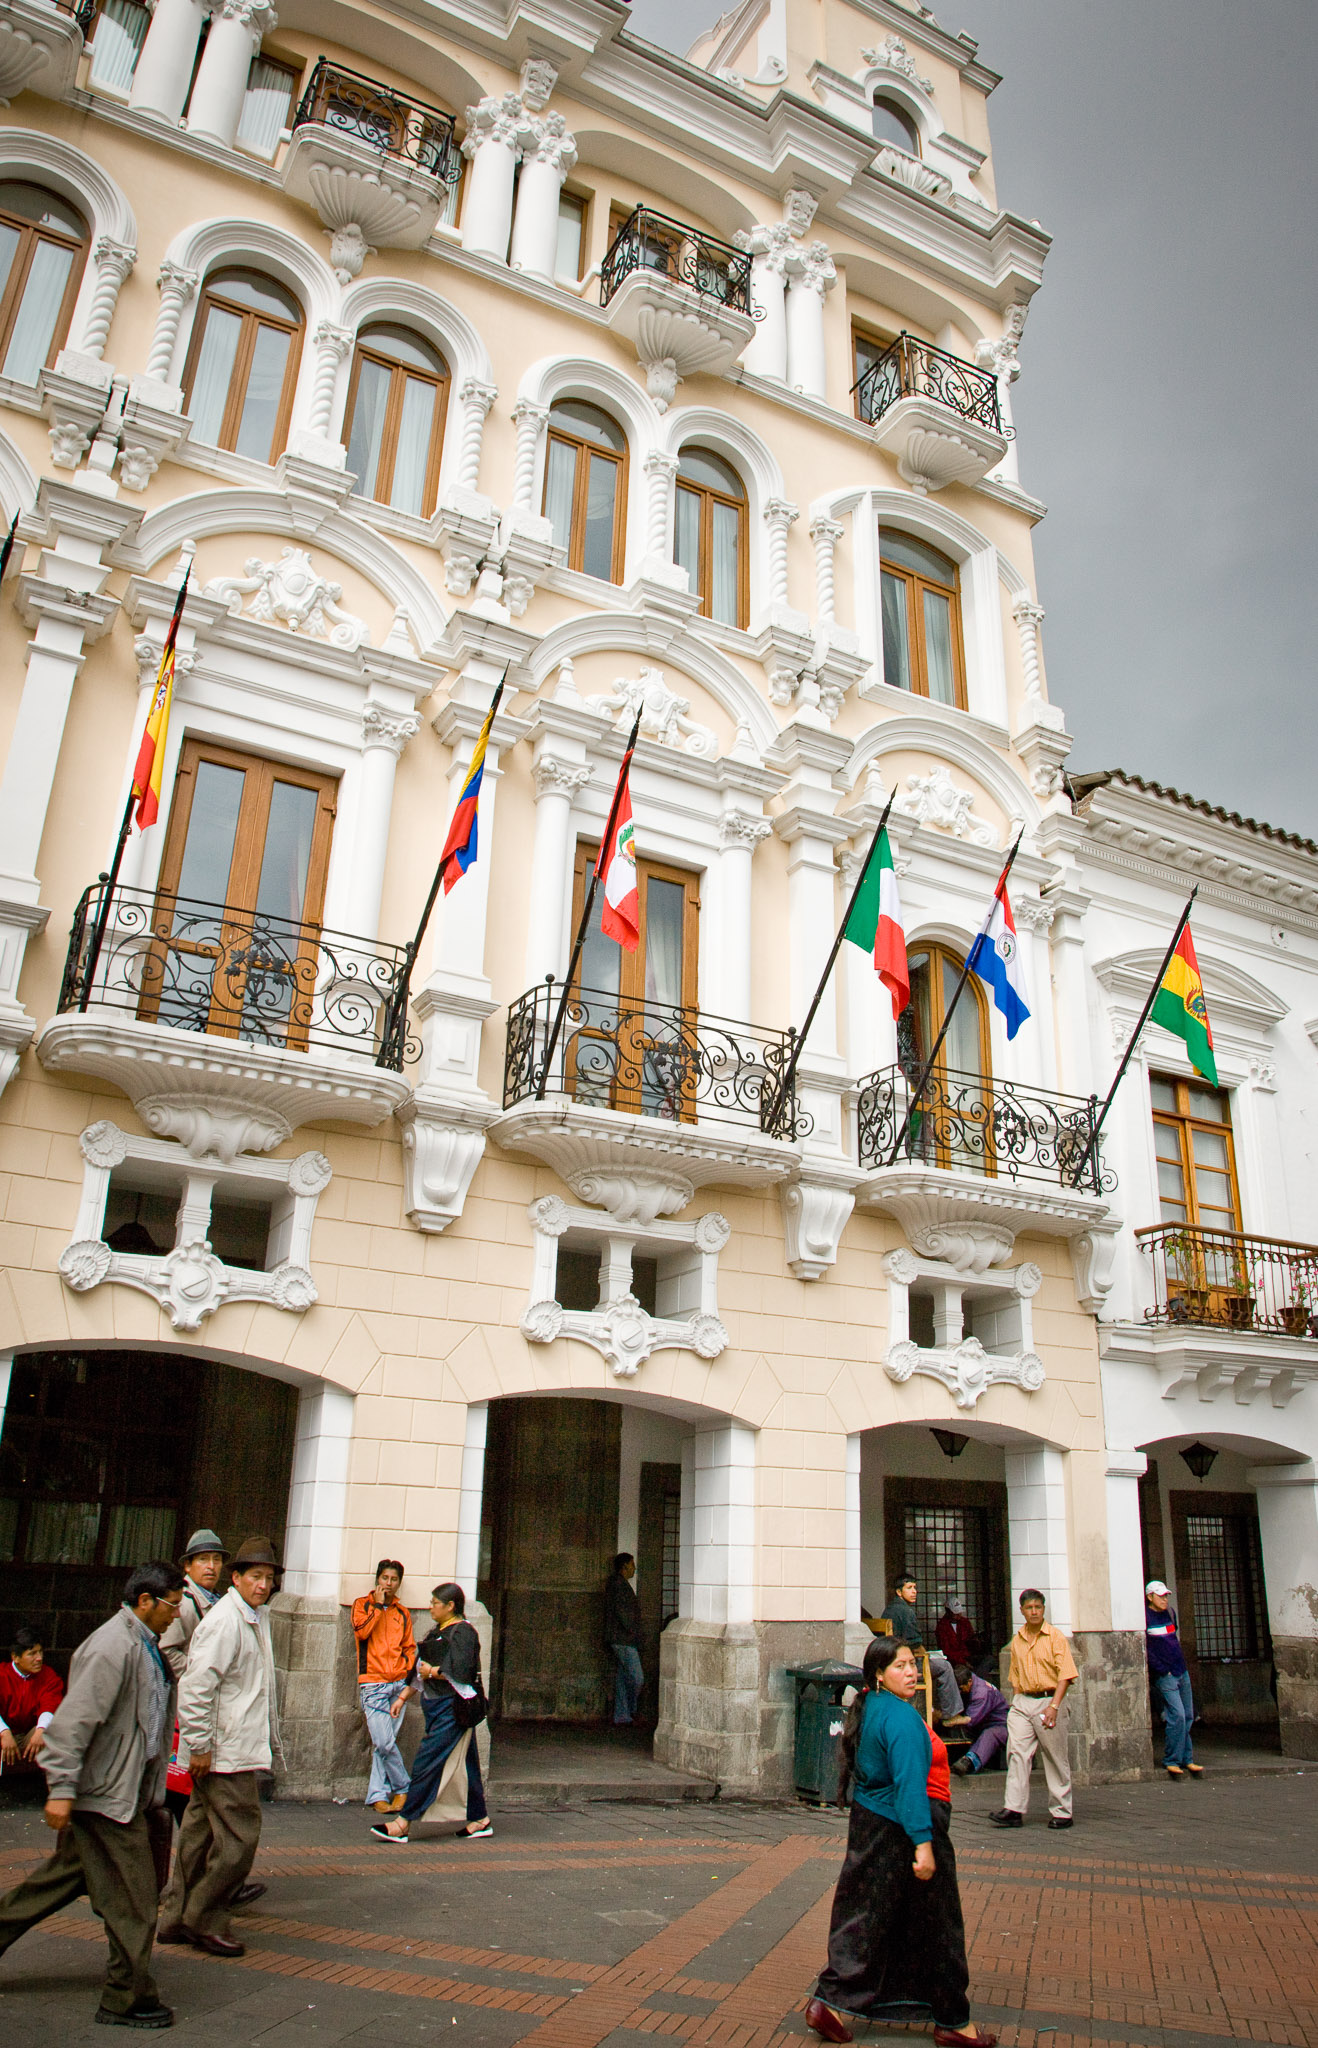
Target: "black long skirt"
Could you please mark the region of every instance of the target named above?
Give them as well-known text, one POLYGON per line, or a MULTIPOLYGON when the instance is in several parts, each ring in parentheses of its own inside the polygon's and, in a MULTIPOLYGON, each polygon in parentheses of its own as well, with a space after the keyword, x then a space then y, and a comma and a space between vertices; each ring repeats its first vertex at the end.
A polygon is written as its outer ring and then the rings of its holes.
POLYGON ((840 2011, 868 2021, 927 2022, 950 2028, 965 2027, 970 2017, 965 1936, 950 1829, 950 1806, 931 1800, 935 1873, 930 1881, 917 1880, 912 1869, 914 1849, 903 1828, 856 1803, 851 1810, 847 1852, 835 1891, 826 1964, 814 1996, 840 2011))

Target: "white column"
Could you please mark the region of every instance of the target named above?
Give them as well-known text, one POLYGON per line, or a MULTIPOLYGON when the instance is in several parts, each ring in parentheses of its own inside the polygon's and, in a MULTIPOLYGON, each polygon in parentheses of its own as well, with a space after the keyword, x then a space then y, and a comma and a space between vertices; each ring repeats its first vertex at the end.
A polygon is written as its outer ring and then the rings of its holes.
POLYGON ((576 795, 590 782, 590 766, 545 753, 535 760, 533 771, 536 801, 534 848, 532 857, 524 986, 528 991, 551 973, 560 978, 566 969, 565 933, 571 900, 572 847, 571 814, 576 795))
POLYGON ((190 132, 214 138, 226 146, 233 146, 242 112, 251 63, 261 44, 262 36, 276 25, 276 15, 268 0, 211 0, 211 26, 191 95, 187 125, 190 132))
POLYGON ((470 164, 463 206, 463 246, 467 251, 482 254, 501 262, 507 260, 515 173, 520 151, 520 136, 526 120, 519 95, 510 92, 501 98, 488 97, 466 110, 467 132, 461 149, 470 164))
POLYGON ((354 338, 353 330, 322 320, 314 330, 312 339, 316 353, 315 368, 308 426, 313 435, 328 439, 335 387, 340 367, 352 346, 354 338))
POLYGON ((517 433, 513 498, 513 506, 530 511, 533 506, 533 493, 540 441, 548 422, 549 409, 527 400, 520 400, 514 408, 512 416, 517 433))
POLYGON ((862 1437, 858 1432, 847 1435, 846 1444, 844 1527, 845 1556, 845 1600, 844 1623, 848 1626, 859 1625, 861 1620, 861 1461, 862 1437))
POLYGON ((1273 1637, 1318 1639, 1318 1614, 1314 1610, 1313 1590, 1318 1584, 1318 1475, 1313 1459, 1290 1464, 1249 1467, 1245 1479, 1256 1492, 1269 1624, 1273 1637))
POLYGON ((470 377, 465 379, 459 390, 459 398, 462 408, 462 426, 457 481, 460 487, 475 492, 478 488, 485 423, 497 395, 496 387, 470 377))
POLYGON ((355 800, 352 817, 351 858, 343 863, 344 880, 337 891, 339 925, 351 936, 371 940, 377 936, 398 758, 420 723, 415 716, 393 712, 369 702, 362 713, 362 758, 353 778, 355 800))
POLYGON ((153 14, 134 74, 128 102, 131 110, 154 115, 172 123, 181 118, 204 22, 211 11, 209 0, 146 0, 153 14))
POLYGON ((771 822, 760 815, 731 809, 720 819, 715 926, 716 941, 711 962, 712 972, 703 978, 712 988, 711 1009, 729 1018, 747 1022, 751 1015, 753 883, 752 869, 754 850, 772 830, 771 822))
MULTIPOLYGON (((434 969, 444 974, 484 984, 487 980, 484 962, 490 871, 495 842, 494 819, 498 787, 503 775, 498 763, 500 753, 492 732, 485 758, 478 814, 479 856, 448 894, 441 893, 435 914, 434 969)), ((450 776, 451 797, 448 814, 450 821, 470 766, 476 735, 464 735, 454 747, 450 776)))
POLYGON ((1083 919, 1089 899, 1073 888, 1051 890, 1047 899, 1054 911, 1051 939, 1051 956, 1055 985, 1055 1013, 1057 1020, 1058 1086, 1067 1094, 1088 1095, 1093 1089, 1094 1060, 1090 1026, 1089 993, 1085 962, 1083 919))
POLYGON ((93 246, 92 257, 96 278, 92 300, 78 347, 78 353, 98 359, 102 357, 120 290, 135 265, 136 249, 101 235, 93 246))
POLYGON ((336 1600, 340 1597, 343 1534, 346 1519, 349 1458, 353 1430, 354 1396, 332 1386, 316 1385, 302 1389, 299 1401, 286 1533, 284 1590, 293 1595, 336 1600))
POLYGON ((682 1618, 692 1618, 695 1614, 695 1438, 683 1440, 681 1451, 681 1485, 679 1527, 679 1613, 682 1618))
POLYGON ((1020 596, 1014 602, 1011 609, 1019 630, 1025 690, 1025 700, 1022 724, 1030 724, 1043 706, 1043 684, 1041 668, 1038 630, 1046 615, 1043 607, 1027 596, 1020 596))
POLYGON ((1067 1527, 1064 1455, 1054 1447, 1040 1444, 1021 1449, 1008 1446, 1005 1452, 1005 1476, 1008 1493, 1010 1573, 1009 1608, 1014 1617, 1022 1588, 1033 1586, 1044 1592, 1050 1621, 1066 1634, 1071 1632, 1071 1592, 1067 1527))
POLYGON ((817 624, 823 626, 834 622, 836 606, 835 573, 835 550, 845 534, 842 525, 827 518, 819 517, 812 520, 808 529, 815 551, 817 624))
POLYGON ((563 115, 555 112, 536 119, 523 154, 521 174, 517 184, 516 211, 511 240, 510 267, 550 281, 554 278, 557 246, 559 201, 563 182, 577 160, 575 137, 567 131, 563 115))
POLYGON ((786 303, 787 351, 787 382, 794 390, 819 399, 826 398, 826 358, 824 320, 824 298, 837 282, 837 272, 826 244, 818 240, 805 246, 792 263, 786 303))
POLYGON ((754 1619, 756 1433, 751 1429, 736 1423, 697 1433, 694 1439, 693 1496, 693 1617, 715 1624, 744 1623, 754 1619))
MULTIPOLYGON (((87 644, 98 634, 115 608, 113 601, 92 599, 94 607, 81 614, 76 602, 82 591, 53 587, 32 589, 27 602, 39 621, 26 655, 27 671, 0 784, 0 878, 34 879, 74 683, 85 659, 87 644)), ((93 590, 103 582, 106 571, 96 569, 93 590)), ((47 563, 61 559, 47 554, 47 563)))
MULTIPOLYGON (((799 812, 778 821, 777 830, 788 843, 791 1016, 798 1027, 804 1020, 837 926, 835 846, 848 828, 831 815, 799 812)), ((830 976, 810 1031, 806 1059, 832 1057, 837 1053, 836 979, 830 976)))
POLYGON ((752 252, 751 287, 752 306, 760 317, 742 357, 744 369, 753 374, 783 382, 786 378, 788 354, 785 294, 788 256, 795 246, 789 228, 781 223, 737 233, 737 246, 752 252))
POLYGON ((677 456, 655 449, 647 453, 642 465, 647 487, 646 510, 646 545, 643 567, 644 573, 672 571, 673 566, 672 513, 674 486, 680 460, 677 456))
POLYGON ((1145 1623, 1144 1578, 1139 1499, 1139 1482, 1147 1470, 1147 1457, 1141 1452, 1108 1450, 1106 1468, 1106 1495, 1111 1618, 1113 1631, 1143 1631, 1145 1623))
POLYGON ((784 500, 774 497, 766 503, 763 514, 768 533, 769 579, 769 600, 771 606, 786 607, 788 603, 788 539, 791 527, 799 516, 798 507, 784 500))
POLYGON ((470 1602, 475 1601, 479 1574, 480 1544, 488 1421, 488 1402, 468 1404, 462 1459, 454 1578, 463 1588, 470 1602))
POLYGON ((200 284, 200 274, 166 259, 161 265, 158 277, 161 301, 145 371, 147 379, 169 384, 178 332, 184 308, 194 296, 200 284))

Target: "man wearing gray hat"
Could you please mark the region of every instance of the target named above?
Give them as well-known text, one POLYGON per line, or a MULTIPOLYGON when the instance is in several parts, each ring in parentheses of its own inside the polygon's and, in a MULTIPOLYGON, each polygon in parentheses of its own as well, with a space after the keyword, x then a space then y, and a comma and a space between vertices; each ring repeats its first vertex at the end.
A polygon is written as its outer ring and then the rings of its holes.
POLYGON ((177 1619, 161 1639, 160 1647, 176 1681, 181 1679, 186 1666, 191 1639, 200 1621, 220 1597, 218 1587, 228 1553, 215 1531, 203 1527, 192 1534, 179 1561, 185 1575, 184 1599, 177 1619))

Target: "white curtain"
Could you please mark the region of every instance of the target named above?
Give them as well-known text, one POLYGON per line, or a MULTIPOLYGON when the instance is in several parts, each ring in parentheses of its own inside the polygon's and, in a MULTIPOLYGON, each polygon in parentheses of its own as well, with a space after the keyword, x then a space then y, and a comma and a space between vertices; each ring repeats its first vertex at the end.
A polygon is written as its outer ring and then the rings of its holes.
POLYGON ((650 877, 646 891, 645 946, 646 1001, 676 1007, 682 1000, 683 917, 686 893, 681 885, 650 877))
POLYGON ((97 23, 91 57, 90 82, 92 89, 127 95, 129 91, 150 20, 148 9, 136 0, 105 0, 97 23))
POLYGON ((569 546, 571 532, 576 470, 578 451, 568 444, 551 438, 548 446, 544 514, 552 525, 555 544, 564 548, 569 546))
POLYGON ((262 324, 258 329, 253 349, 235 451, 263 463, 274 459, 273 444, 291 339, 286 331, 262 324))
POLYGON ((924 595, 925 652, 929 695, 933 700, 950 705, 955 704, 955 682, 953 666, 950 601, 946 597, 926 589, 924 595))
POLYGON ((347 451, 347 468, 355 477, 354 494, 370 498, 375 494, 385 415, 391 380, 390 372, 378 363, 363 358, 359 365, 347 451))
POLYGON ((238 144, 266 158, 273 158, 282 132, 288 124, 295 86, 287 67, 267 62, 258 55, 252 62, 243 106, 236 134, 238 144))
POLYGON ((699 592, 699 544, 701 501, 697 493, 679 487, 676 492, 674 557, 676 564, 687 570, 690 590, 695 593, 699 592))
POLYGON ((390 503, 395 509, 421 516, 425 510, 423 499, 430 454, 435 405, 438 396, 435 385, 409 377, 406 381, 390 497, 390 503))
POLYGON ((38 241, 5 357, 4 375, 24 383, 33 383, 47 360, 64 297, 74 252, 54 243, 38 241))
POLYGON ((734 626, 740 624, 740 604, 739 545, 741 516, 738 509, 715 502, 712 512, 711 616, 715 619, 734 626))
POLYGON ((192 436, 204 445, 217 445, 224 417, 242 324, 238 316, 213 306, 206 313, 206 326, 198 359, 189 406, 193 420, 192 436))

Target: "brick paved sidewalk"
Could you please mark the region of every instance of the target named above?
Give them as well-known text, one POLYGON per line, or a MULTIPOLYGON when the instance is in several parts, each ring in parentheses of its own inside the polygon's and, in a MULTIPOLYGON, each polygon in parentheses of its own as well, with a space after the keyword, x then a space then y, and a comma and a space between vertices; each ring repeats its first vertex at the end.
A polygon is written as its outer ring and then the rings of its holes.
MULTIPOLYGON (((179 2014, 171 2039, 191 2046, 443 2042, 461 2048, 644 2048, 655 2035, 712 2048, 803 2048, 802 2004, 821 1962, 845 1823, 831 1814, 717 1804, 690 1809, 606 1806, 496 1816, 496 1839, 468 1846, 443 1835, 396 1851, 372 1843, 360 1808, 270 1807, 257 1871, 270 1891, 241 1921, 249 1953, 238 1963, 171 1949, 158 1954, 160 1989, 179 2014)), ((970 1941, 974 2013, 1000 2029, 1004 2048, 1156 2043, 1162 2048, 1219 2048, 1227 2040, 1318 2046, 1318 1774, 1096 1789, 1078 1795, 1078 1827, 1063 1835, 1037 1824, 1004 1837, 986 1819, 1003 1781, 958 1787, 955 1826, 970 1941)), ((91 2024, 105 1954, 101 1927, 82 1906, 22 1941, 0 1963, 0 2027, 7 2042, 104 2043, 111 2037, 91 2024)), ((0 1814, 0 1886, 9 1884, 47 1850, 36 1811, 0 1814)), ((882 2029, 867 2038, 911 2039, 904 2030, 882 2029)))

